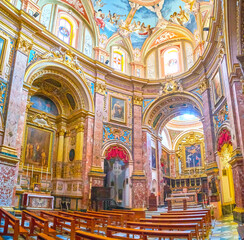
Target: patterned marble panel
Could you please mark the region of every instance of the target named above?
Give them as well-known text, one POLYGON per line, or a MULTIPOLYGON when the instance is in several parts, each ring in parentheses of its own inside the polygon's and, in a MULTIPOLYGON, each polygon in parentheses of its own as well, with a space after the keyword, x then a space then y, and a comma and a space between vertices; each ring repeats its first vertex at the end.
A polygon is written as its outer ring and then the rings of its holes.
POLYGON ((15 181, 16 177, 16 168, 14 167, 2 165, 0 163, 0 171, 1 175, 0 182, 0 206, 10 206, 12 205, 14 190, 15 181))

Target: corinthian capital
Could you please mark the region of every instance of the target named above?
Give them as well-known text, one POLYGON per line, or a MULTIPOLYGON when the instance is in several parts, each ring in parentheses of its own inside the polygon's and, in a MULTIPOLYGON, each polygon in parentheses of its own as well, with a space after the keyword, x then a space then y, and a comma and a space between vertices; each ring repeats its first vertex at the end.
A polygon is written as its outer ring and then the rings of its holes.
POLYGON ((27 55, 29 54, 29 52, 32 48, 33 44, 22 37, 19 37, 17 41, 16 50, 18 50, 27 55))

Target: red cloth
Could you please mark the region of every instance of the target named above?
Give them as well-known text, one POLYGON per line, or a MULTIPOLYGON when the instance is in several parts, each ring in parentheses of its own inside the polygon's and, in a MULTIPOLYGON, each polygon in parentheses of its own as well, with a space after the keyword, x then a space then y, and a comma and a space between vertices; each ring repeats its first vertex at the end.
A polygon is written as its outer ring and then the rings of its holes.
POLYGON ((117 157, 118 158, 119 158, 125 162, 126 163, 128 163, 129 159, 127 152, 122 148, 118 146, 115 146, 111 147, 107 150, 106 157, 107 160, 110 160, 117 157))
POLYGON ((232 144, 231 140, 231 136, 230 132, 226 129, 224 129, 220 132, 218 140, 218 144, 217 149, 219 153, 224 145, 225 144, 232 144))

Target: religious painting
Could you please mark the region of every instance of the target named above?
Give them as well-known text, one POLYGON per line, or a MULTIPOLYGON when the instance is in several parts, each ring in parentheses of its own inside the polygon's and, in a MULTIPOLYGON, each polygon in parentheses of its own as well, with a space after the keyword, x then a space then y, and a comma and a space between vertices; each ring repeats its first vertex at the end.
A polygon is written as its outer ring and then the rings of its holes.
POLYGON ((24 164, 29 167, 32 166, 35 168, 48 168, 50 164, 50 161, 52 146, 53 133, 51 131, 37 128, 31 126, 27 126, 27 130, 25 146, 25 153, 24 158, 25 163, 24 164))
POLYGON ((152 168, 156 168, 156 149, 154 148, 152 148, 152 153, 151 151, 152 157, 152 168))
POLYGON ((34 108, 56 116, 58 115, 58 110, 56 106, 52 100, 44 96, 38 95, 36 95, 31 97, 31 102, 33 103, 32 108, 34 108))
POLYGON ((221 76, 221 72, 220 69, 219 69, 212 80, 212 89, 213 93, 214 103, 217 104, 223 95, 222 82, 221 76))
POLYGON ((185 152, 186 164, 186 168, 193 168, 200 167, 202 166, 201 157, 202 159, 201 149, 201 145, 199 144, 193 144, 195 145, 187 146, 185 148, 185 152))
POLYGON ((170 176, 170 154, 169 154, 164 150, 162 150, 161 164, 163 173, 166 176, 170 176))
POLYGON ((126 100, 124 99, 119 98, 112 96, 110 98, 110 119, 111 121, 115 121, 121 123, 126 123, 126 100))
POLYGON ((41 184, 39 183, 33 183, 33 192, 40 192, 41 190, 41 184))

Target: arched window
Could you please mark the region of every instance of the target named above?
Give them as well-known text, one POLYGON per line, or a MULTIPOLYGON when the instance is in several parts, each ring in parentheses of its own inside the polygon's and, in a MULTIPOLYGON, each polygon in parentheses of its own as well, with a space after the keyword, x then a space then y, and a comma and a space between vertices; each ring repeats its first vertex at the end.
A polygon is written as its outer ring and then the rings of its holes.
POLYGON ((179 60, 179 52, 177 48, 171 48, 165 51, 163 56, 164 62, 164 73, 165 75, 169 75, 174 74, 180 71, 179 60))
POLYGON ((72 27, 70 23, 65 19, 64 18, 60 18, 59 22, 58 33, 58 38, 59 38, 65 42, 65 43, 70 44, 71 44, 72 36, 72 27))
POLYGON ((124 69, 124 57, 122 53, 118 51, 114 51, 113 54, 112 65, 113 63, 113 68, 118 71, 123 71, 124 69))

